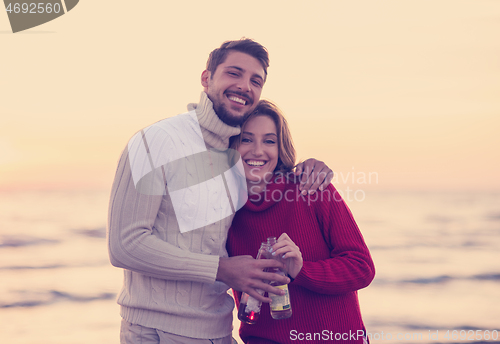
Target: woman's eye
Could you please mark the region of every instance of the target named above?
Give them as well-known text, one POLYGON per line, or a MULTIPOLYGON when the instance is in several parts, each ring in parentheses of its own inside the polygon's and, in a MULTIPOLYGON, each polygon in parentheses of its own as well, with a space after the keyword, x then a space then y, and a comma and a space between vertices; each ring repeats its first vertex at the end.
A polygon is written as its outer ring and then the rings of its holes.
POLYGON ((273 140, 266 140, 265 143, 270 144, 274 144, 277 143, 273 140))
POLYGON ((251 142, 250 139, 246 138, 242 138, 241 141, 242 143, 246 143, 251 142))

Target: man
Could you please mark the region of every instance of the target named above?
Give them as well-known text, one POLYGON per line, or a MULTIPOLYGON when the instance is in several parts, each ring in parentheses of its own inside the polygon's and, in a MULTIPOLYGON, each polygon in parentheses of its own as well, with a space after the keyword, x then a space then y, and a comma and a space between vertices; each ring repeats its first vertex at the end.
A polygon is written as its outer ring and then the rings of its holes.
MULTIPOLYGON (((248 38, 237 41, 225 42, 211 53, 201 80, 204 89, 199 104, 188 104, 188 113, 160 121, 138 132, 129 142, 120 159, 110 198, 108 226, 108 244, 110 259, 113 265, 124 269, 124 285, 118 297, 122 318, 121 343, 231 343, 233 300, 227 292, 228 287, 245 292, 262 301, 269 302, 256 289, 279 294, 283 292, 261 281, 268 280, 289 283, 289 278, 262 271, 267 267, 280 267, 281 263, 271 260, 256 260, 249 256, 227 257, 225 246, 228 229, 235 213, 246 201, 246 189, 241 194, 241 184, 238 180, 241 159, 235 164, 227 157, 229 137, 239 134, 241 124, 256 107, 267 76, 268 54, 264 47, 248 38)), ((333 173, 321 162, 309 161, 298 170, 307 169, 314 172, 303 177, 305 191, 328 185, 333 173), (315 180, 317 175, 327 176, 326 180, 315 180)))

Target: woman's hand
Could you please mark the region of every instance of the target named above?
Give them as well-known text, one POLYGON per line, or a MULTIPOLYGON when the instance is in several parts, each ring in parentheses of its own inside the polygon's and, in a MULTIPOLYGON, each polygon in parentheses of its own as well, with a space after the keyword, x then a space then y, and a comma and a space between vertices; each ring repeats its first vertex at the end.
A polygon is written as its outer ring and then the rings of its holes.
POLYGON ((273 251, 272 255, 277 255, 282 258, 286 268, 287 272, 292 278, 296 277, 302 268, 303 264, 303 260, 302 255, 299 248, 290 238, 285 232, 277 239, 277 243, 272 247, 273 251))

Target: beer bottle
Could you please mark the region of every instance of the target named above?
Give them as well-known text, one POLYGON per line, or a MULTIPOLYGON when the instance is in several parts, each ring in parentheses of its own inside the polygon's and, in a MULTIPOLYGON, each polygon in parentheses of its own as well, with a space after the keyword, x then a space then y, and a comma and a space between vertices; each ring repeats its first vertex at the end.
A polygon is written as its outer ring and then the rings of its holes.
MULTIPOLYGON (((270 285, 271 285, 285 291, 285 295, 278 295, 270 293, 269 292, 269 296, 272 300, 270 307, 270 312, 273 319, 284 319, 288 318, 292 316, 292 311, 289 292, 287 284, 281 284, 275 281, 271 281, 270 285)), ((266 254, 266 258, 275 259, 282 262, 282 258, 275 255, 274 257, 272 254, 272 247, 276 242, 276 237, 267 237, 268 250, 266 254)), ((269 268, 265 271, 276 273, 285 276, 288 274, 279 268, 269 268)))
MULTIPOLYGON (((241 297, 239 306, 238 311, 238 318, 239 320, 248 324, 255 324, 259 318, 261 307, 262 302, 247 294, 243 292, 241 297)), ((267 242, 262 242, 257 255, 256 259, 265 259, 263 254, 269 251, 267 242)), ((258 289, 255 290, 260 294, 263 295, 265 291, 258 289)))

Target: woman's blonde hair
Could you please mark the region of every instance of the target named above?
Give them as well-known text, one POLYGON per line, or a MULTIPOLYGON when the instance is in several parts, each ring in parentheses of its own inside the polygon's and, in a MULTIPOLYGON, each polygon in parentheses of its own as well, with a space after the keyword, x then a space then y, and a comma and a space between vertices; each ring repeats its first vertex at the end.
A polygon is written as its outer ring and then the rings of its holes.
MULTIPOLYGON (((278 162, 274 172, 277 173, 286 173, 291 171, 295 167, 296 153, 288 124, 281 110, 273 102, 266 100, 260 100, 256 108, 245 121, 242 126, 242 131, 246 122, 255 117, 260 116, 268 116, 273 120, 276 126, 278 139, 278 162)), ((238 148, 241 142, 241 134, 232 138, 230 144, 231 148, 236 149, 238 148)))

